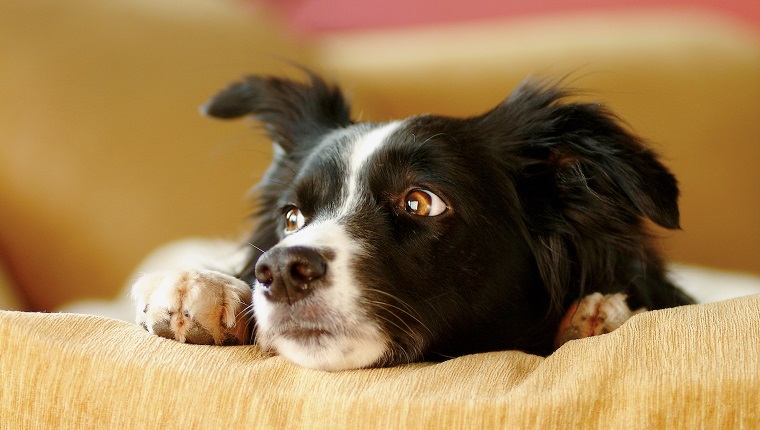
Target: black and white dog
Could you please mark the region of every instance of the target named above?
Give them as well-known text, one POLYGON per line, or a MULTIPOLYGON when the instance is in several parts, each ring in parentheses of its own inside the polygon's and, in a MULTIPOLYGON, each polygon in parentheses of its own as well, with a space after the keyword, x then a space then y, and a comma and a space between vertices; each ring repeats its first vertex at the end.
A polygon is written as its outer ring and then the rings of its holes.
POLYGON ((223 119, 251 115, 262 123, 275 144, 274 161, 259 187, 258 224, 250 239, 246 262, 238 273, 192 270, 144 274, 133 287, 138 323, 153 333, 190 343, 256 343, 306 367, 333 370, 392 365, 509 348, 545 355, 567 340, 606 332, 620 326, 638 308, 655 309, 692 303, 691 299, 666 279, 662 260, 651 246, 645 218, 667 229, 679 228, 677 181, 653 152, 627 130, 603 105, 575 102, 571 93, 552 83, 524 82, 508 99, 487 113, 465 119, 426 115, 385 123, 353 122, 341 91, 311 73, 306 83, 273 77, 250 76, 219 93, 205 107, 206 114, 223 119))

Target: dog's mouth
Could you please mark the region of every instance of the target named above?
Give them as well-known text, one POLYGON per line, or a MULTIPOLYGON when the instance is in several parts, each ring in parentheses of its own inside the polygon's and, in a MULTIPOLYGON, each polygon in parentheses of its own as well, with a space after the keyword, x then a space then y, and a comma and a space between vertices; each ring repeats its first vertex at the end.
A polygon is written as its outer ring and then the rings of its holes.
POLYGON ((334 332, 320 328, 300 327, 296 326, 294 327, 289 327, 279 331, 278 335, 289 339, 301 342, 308 342, 325 337, 334 336, 334 332))
POLYGON ((378 362, 386 353, 387 337, 371 320, 344 312, 341 308, 331 305, 323 299, 315 298, 308 298, 291 305, 269 303, 258 322, 257 340, 264 349, 271 349, 302 366, 322 370, 341 370, 371 366, 378 362))
POLYGON ((313 302, 305 302, 292 305, 279 305, 275 307, 270 315, 270 335, 274 337, 280 337, 299 342, 307 343, 343 334, 344 320, 332 310, 322 304, 313 302))

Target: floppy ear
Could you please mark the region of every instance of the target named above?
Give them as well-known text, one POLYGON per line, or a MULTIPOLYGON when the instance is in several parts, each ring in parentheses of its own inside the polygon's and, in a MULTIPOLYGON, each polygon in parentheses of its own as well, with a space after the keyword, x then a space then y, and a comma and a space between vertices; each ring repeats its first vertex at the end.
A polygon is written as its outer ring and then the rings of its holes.
POLYGON ((620 121, 602 105, 576 102, 567 99, 573 94, 556 86, 539 83, 525 83, 500 106, 479 119, 489 135, 500 134, 502 156, 513 175, 528 239, 533 251, 540 273, 554 304, 561 307, 585 291, 606 291, 624 281, 621 270, 630 270, 635 260, 643 264, 658 265, 662 262, 648 243, 650 237, 641 219, 648 218, 661 226, 671 229, 679 228, 678 189, 676 179, 659 160, 656 154, 622 126, 620 121))
POLYGON ((310 81, 303 83, 278 77, 249 76, 233 84, 213 97, 201 108, 204 113, 215 118, 230 119, 251 115, 264 124, 265 128, 272 140, 288 152, 300 145, 312 143, 319 137, 336 128, 343 127, 350 124, 350 109, 338 88, 330 85, 313 73, 306 71, 310 81))
POLYGON ((529 201, 551 205, 565 217, 590 217, 594 208, 604 209, 604 216, 615 214, 622 216, 621 211, 650 219, 661 226, 670 229, 679 229, 678 189, 677 181, 671 172, 659 161, 659 157, 638 138, 624 128, 617 117, 600 104, 569 102, 567 98, 573 94, 556 86, 537 83, 526 83, 519 88, 499 107, 487 115, 509 118, 506 122, 511 125, 509 153, 522 161, 526 187, 537 186, 536 192, 550 192, 550 196, 526 196, 529 201))

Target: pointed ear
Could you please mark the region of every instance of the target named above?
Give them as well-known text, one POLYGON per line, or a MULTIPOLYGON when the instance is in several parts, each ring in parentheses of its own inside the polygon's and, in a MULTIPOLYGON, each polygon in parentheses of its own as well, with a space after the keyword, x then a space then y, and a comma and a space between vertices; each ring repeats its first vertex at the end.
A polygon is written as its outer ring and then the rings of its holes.
POLYGON ((270 137, 287 152, 307 141, 312 141, 334 129, 350 125, 350 109, 339 89, 328 84, 314 73, 306 71, 310 81, 304 83, 278 77, 249 76, 218 93, 202 107, 202 112, 215 118, 230 119, 251 115, 263 123, 270 137))
POLYGON ((659 160, 658 156, 639 139, 623 127, 620 120, 602 105, 567 101, 573 93, 553 85, 527 83, 523 85, 503 104, 487 115, 507 116, 512 125, 510 152, 523 160, 528 184, 531 178, 543 178, 543 186, 530 192, 547 193, 552 197, 540 198, 546 204, 551 200, 552 209, 566 219, 588 222, 596 218, 600 225, 606 225, 605 217, 615 216, 618 222, 630 219, 632 223, 637 216, 647 217, 661 226, 671 229, 679 229, 678 188, 676 179, 659 160))

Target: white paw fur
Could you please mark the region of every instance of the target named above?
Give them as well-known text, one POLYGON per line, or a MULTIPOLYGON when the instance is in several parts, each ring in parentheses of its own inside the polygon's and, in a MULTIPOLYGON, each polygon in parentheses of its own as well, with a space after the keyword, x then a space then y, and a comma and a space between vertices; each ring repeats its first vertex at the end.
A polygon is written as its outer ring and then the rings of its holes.
POLYGON ((247 316, 246 311, 250 311, 251 289, 246 283, 232 276, 220 272, 208 270, 181 270, 177 271, 151 272, 140 276, 133 285, 131 294, 136 306, 136 322, 151 333, 182 342, 204 344, 238 344, 247 342, 247 316))
POLYGON ((646 309, 631 310, 626 303, 626 295, 621 293, 605 295, 597 292, 586 296, 572 306, 564 317, 555 340, 555 346, 558 347, 570 340, 594 336, 610 332, 618 328, 635 314, 645 311, 646 309))

